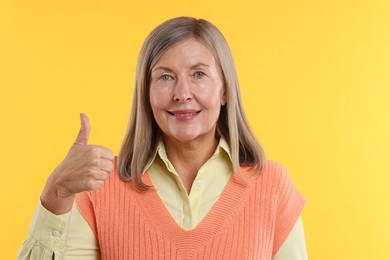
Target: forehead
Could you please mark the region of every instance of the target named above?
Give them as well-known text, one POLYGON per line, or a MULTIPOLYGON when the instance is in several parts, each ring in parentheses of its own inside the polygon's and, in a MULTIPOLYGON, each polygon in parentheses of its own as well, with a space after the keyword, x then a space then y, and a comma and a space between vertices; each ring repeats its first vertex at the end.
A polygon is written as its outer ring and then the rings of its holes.
POLYGON ((204 63, 210 66, 216 65, 215 58, 212 52, 202 43, 194 38, 190 38, 179 42, 175 44, 171 47, 166 50, 159 58, 156 63, 154 67, 158 65, 184 66, 188 65, 192 65, 196 63, 204 63))

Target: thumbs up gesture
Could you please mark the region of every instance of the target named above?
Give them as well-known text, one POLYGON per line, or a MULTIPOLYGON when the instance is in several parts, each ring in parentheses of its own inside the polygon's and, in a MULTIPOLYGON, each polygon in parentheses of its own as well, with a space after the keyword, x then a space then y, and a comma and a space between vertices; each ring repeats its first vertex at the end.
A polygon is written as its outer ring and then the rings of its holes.
POLYGON ((88 117, 84 114, 80 114, 81 126, 77 137, 64 160, 60 163, 49 177, 41 196, 42 205, 48 210, 55 214, 63 214, 71 210, 75 194, 80 192, 98 189, 103 185, 104 180, 108 178, 109 174, 114 168, 114 153, 110 150, 102 146, 92 145, 88 145, 88 141, 90 133, 90 123, 88 117))

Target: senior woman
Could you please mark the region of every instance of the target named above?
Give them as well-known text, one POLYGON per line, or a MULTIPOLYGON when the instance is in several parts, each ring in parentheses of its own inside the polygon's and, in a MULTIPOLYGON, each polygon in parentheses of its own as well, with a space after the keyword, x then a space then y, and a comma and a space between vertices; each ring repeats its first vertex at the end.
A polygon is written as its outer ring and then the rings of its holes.
POLYGON ((139 55, 136 74, 135 90, 130 123, 118 158, 107 148, 88 144, 90 125, 87 115, 81 114, 81 128, 78 136, 66 157, 49 177, 36 210, 27 238, 18 254, 20 259, 164 259, 307 259, 303 229, 300 217, 305 201, 291 181, 285 168, 276 162, 266 160, 262 149, 248 126, 243 109, 235 67, 227 42, 217 28, 206 20, 182 17, 166 21, 153 30, 146 39, 139 55), (73 207, 74 200, 78 206, 73 207))

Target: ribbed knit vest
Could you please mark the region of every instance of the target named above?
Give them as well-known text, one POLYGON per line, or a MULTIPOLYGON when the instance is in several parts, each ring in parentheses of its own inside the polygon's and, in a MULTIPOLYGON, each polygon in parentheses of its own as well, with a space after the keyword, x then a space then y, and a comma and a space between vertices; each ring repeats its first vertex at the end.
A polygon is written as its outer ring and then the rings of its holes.
MULTIPOLYGON (((98 239, 103 259, 230 259, 271 259, 277 252, 292 229, 304 206, 305 201, 293 184, 285 168, 279 164, 268 160, 265 168, 260 174, 254 173, 246 168, 241 168, 242 180, 233 173, 231 178, 220 197, 208 214, 197 227, 188 231, 181 228, 170 215, 154 188, 144 191, 140 191, 134 188, 131 182, 121 182, 115 170, 105 182, 102 188, 95 191, 78 194, 75 201, 98 239)), ((152 185, 149 176, 146 172, 143 177, 146 184, 152 185)))

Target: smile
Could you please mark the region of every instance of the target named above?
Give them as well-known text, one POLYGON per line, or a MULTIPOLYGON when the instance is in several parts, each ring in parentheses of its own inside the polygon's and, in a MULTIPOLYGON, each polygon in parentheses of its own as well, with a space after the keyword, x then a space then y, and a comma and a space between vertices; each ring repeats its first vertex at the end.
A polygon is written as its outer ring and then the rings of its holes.
POLYGON ((172 111, 174 112, 168 111, 169 114, 173 116, 177 119, 182 120, 188 120, 193 118, 197 116, 201 111, 200 110, 198 111, 172 111))
POLYGON ((181 113, 176 113, 173 115, 178 116, 188 116, 195 115, 199 112, 195 112, 191 113, 183 113, 185 114, 181 113))

